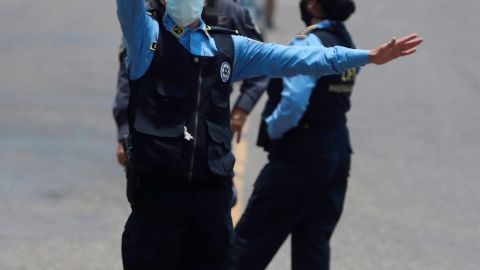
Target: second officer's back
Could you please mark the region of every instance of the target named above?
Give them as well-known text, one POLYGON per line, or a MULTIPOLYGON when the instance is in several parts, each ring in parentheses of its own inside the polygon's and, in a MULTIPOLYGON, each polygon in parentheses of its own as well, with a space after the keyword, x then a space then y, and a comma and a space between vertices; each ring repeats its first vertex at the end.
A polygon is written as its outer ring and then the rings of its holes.
MULTIPOLYGON (((351 149, 346 115, 350 108, 350 99, 355 81, 356 68, 351 68, 340 74, 325 76, 319 78, 303 76, 281 79, 272 79, 267 89, 269 98, 263 112, 258 142, 269 154, 269 162, 262 170, 256 181, 252 197, 236 229, 237 235, 235 247, 235 270, 259 270, 265 268, 287 236, 292 234, 292 269, 297 270, 312 269, 325 270, 329 269, 329 240, 341 215, 349 174, 351 149), (289 115, 281 111, 286 110, 289 115)), ((307 10, 307 5, 317 0, 303 0, 301 4, 305 22, 309 26, 298 35, 293 43, 308 46, 320 44, 326 47, 342 46, 351 48, 355 47, 350 35, 341 20, 328 20, 323 18, 314 22, 309 14, 314 12, 312 6, 307 10)), ((346 14, 351 15, 351 10, 343 10, 346 14)), ((318 0, 324 6, 327 1, 318 0)))

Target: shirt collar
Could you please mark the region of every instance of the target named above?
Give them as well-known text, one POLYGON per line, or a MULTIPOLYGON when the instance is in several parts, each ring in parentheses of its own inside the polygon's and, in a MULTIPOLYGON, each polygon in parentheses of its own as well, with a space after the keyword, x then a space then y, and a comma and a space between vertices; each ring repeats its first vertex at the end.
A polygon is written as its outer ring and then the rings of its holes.
POLYGON ((323 29, 328 28, 332 26, 341 25, 342 23, 338 21, 325 20, 318 22, 315 26, 318 30, 318 28, 323 29))
POLYGON ((198 27, 194 29, 184 28, 180 26, 178 26, 168 14, 165 14, 163 18, 163 23, 166 29, 176 37, 181 38, 185 33, 190 32, 200 31, 204 33, 208 38, 209 36, 207 29, 207 26, 204 21, 200 18, 200 23, 198 27))

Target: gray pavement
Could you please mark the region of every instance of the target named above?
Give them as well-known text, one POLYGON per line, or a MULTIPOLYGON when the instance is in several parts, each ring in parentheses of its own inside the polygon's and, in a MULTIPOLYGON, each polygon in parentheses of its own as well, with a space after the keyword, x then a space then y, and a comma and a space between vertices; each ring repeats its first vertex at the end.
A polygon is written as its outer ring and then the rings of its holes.
MULTIPOLYGON (((471 0, 458 1, 376 1, 357 1, 357 13, 347 22, 359 48, 370 48, 392 37, 414 32, 422 33, 426 42, 415 56, 384 67, 367 66, 360 74, 354 96, 350 124, 355 151, 351 179, 344 215, 332 240, 332 269, 412 269, 425 270, 478 269, 480 249, 480 131, 480 88, 478 42, 480 2, 471 0)), ((125 199, 122 171, 115 161, 115 131, 110 109, 112 103, 117 65, 117 47, 120 35, 113 1, 49 1, 47 5, 37 1, 3 0, 0 11, 0 217, 0 269, 72 269, 121 269, 120 252, 120 237, 129 209, 125 199)), ((255 144, 260 104, 250 118, 246 139, 248 157, 242 192, 244 204, 256 176, 266 160, 265 155, 255 144)), ((268 35, 269 41, 285 43, 302 28, 298 18, 297 1, 278 0, 277 29, 268 35)), ((268 269, 289 270, 288 245, 284 246, 268 269)))

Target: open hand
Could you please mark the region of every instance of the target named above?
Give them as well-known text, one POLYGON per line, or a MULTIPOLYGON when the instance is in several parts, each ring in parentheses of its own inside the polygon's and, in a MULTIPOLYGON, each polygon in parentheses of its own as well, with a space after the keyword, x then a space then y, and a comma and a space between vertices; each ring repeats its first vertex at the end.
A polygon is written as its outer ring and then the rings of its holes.
POLYGON ((400 39, 394 38, 388 43, 384 44, 377 48, 369 51, 369 58, 372 63, 379 65, 381 65, 400 57, 412 54, 417 51, 417 46, 423 42, 423 39, 416 34, 412 34, 401 38, 400 39))

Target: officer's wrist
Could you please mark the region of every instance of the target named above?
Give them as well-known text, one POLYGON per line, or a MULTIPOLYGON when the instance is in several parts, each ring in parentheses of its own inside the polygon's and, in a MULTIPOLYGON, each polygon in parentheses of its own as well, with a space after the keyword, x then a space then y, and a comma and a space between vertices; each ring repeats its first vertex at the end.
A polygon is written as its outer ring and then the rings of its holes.
POLYGON ((237 119, 248 115, 248 112, 245 110, 239 107, 234 107, 232 111, 232 115, 231 113, 233 119, 237 119))
POLYGON ((247 114, 249 114, 252 110, 255 104, 255 102, 249 98, 248 99, 245 95, 241 95, 237 100, 234 106, 234 109, 239 109, 243 111, 247 114))

